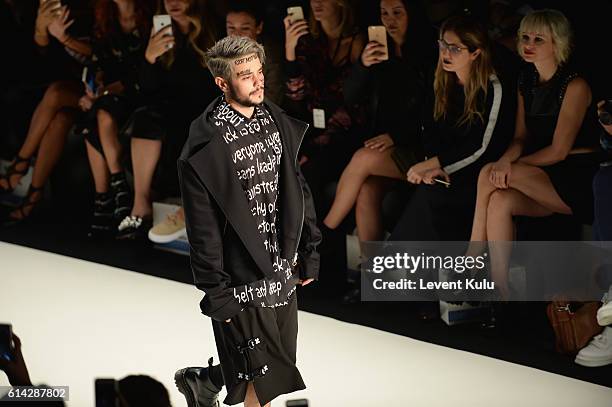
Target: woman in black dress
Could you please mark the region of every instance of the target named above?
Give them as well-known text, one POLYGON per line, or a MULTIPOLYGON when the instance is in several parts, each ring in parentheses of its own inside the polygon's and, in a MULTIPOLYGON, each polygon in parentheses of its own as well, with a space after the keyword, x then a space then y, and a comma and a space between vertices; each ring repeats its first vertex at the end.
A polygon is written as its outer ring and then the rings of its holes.
MULTIPOLYGON (((601 155, 597 147, 596 115, 589 85, 568 63, 571 49, 571 28, 565 16, 556 10, 541 10, 524 17, 519 28, 519 53, 527 63, 519 78, 519 90, 515 136, 510 146, 499 160, 484 167, 479 176, 477 201, 470 241, 512 241, 514 235, 513 216, 545 217, 556 213, 575 216, 589 224, 593 217, 593 204, 592 183, 601 155)), ((503 298, 508 298, 509 292, 507 277, 509 256, 508 246, 491 246, 491 274, 503 298)))

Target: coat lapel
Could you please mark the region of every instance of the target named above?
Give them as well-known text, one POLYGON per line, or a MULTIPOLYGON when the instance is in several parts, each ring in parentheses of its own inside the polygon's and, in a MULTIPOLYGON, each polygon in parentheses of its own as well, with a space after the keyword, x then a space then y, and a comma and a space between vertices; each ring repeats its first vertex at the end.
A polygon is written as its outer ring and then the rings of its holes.
POLYGON ((188 159, 190 163, 225 215, 228 221, 236 232, 258 266, 267 277, 274 276, 272 261, 260 235, 254 218, 251 213, 244 191, 238 179, 230 158, 230 150, 221 137, 213 136, 208 144, 188 159))

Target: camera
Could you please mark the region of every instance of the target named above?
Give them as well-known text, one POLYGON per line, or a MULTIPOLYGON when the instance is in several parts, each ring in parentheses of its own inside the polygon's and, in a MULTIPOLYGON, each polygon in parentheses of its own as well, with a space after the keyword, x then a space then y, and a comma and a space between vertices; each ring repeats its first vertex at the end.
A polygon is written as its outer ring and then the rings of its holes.
POLYGON ((599 112, 598 117, 599 115, 599 121, 604 125, 612 125, 612 100, 606 100, 604 104, 599 112))

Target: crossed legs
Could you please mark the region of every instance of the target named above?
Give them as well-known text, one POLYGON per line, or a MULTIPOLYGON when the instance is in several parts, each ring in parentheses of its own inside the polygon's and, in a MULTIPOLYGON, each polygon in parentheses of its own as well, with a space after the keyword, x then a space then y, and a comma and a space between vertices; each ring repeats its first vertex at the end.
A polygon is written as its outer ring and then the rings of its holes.
MULTIPOLYGON (((478 188, 476 206, 471 237, 470 241, 492 241, 497 242, 512 241, 514 233, 513 216, 541 217, 548 216, 554 213, 571 214, 571 210, 563 201, 554 188, 548 176, 541 168, 516 162, 511 168, 511 174, 509 180, 509 189, 497 189, 489 180, 492 165, 488 164, 481 170, 478 181, 478 188)), ((507 298, 509 293, 508 288, 507 276, 510 253, 510 245, 498 244, 491 247, 491 273, 503 297, 507 298)))

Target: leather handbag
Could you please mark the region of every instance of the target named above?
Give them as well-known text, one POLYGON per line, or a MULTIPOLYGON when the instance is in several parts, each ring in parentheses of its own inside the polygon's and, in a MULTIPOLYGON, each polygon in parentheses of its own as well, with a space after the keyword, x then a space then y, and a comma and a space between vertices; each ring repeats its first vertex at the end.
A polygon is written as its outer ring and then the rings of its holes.
POLYGON ((574 354, 587 345, 592 338, 603 331, 603 327, 598 325, 596 315, 601 303, 597 302, 588 302, 578 306, 573 303, 565 301, 554 301, 547 305, 547 315, 554 331, 556 339, 556 348, 557 352, 565 354, 574 354))

